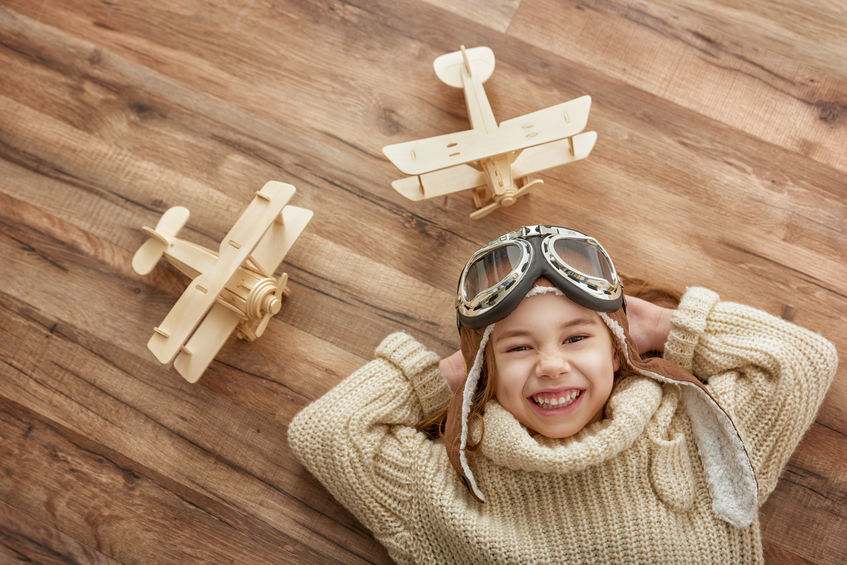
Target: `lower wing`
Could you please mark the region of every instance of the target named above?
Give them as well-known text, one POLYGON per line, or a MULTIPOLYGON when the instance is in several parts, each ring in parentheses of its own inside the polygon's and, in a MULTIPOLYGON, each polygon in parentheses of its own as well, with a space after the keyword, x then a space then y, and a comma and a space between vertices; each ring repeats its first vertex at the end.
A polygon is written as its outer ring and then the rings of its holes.
POLYGON ((217 354, 239 322, 242 318, 232 310, 216 302, 191 337, 174 360, 174 367, 189 383, 195 383, 200 377, 217 354))
POLYGON ((597 133, 592 131, 579 134, 572 137, 525 149, 517 158, 512 165, 514 179, 521 178, 530 174, 566 164, 587 157, 592 150, 597 138, 597 133), (573 146, 573 154, 571 150, 571 142, 573 146))
POLYGON ((459 165, 415 176, 399 179, 392 182, 392 186, 401 194, 410 200, 417 201, 444 195, 480 186, 486 183, 484 174, 470 165, 459 165))

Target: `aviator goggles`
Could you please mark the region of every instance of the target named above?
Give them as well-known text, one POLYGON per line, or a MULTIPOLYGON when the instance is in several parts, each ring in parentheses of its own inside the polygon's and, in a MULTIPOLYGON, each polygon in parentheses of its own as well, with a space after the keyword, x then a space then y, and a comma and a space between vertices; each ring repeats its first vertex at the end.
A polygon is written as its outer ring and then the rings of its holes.
POLYGON ((497 238, 473 255, 462 272, 458 287, 457 308, 458 322, 468 328, 477 329, 503 319, 515 309, 540 276, 545 277, 569 298, 578 304, 596 311, 614 312, 624 305, 623 288, 610 257, 596 240, 577 231, 556 226, 536 225, 526 226, 497 238))

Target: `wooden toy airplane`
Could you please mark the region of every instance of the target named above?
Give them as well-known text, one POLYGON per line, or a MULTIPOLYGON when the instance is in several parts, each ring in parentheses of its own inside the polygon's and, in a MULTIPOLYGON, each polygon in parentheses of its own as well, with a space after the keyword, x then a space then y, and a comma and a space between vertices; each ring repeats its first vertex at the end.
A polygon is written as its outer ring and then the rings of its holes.
POLYGON ((270 181, 262 187, 223 240, 217 252, 175 237, 189 217, 189 210, 183 207, 171 207, 162 216, 155 229, 141 228, 150 237, 133 256, 132 267, 140 275, 149 274, 162 256, 193 280, 149 339, 148 347, 162 364, 174 361, 174 367, 189 382, 196 383, 234 329, 240 338, 252 341, 263 334, 271 317, 280 311, 282 298, 290 293, 285 272, 278 278, 273 274, 313 215, 311 210, 285 205, 296 191, 293 185, 270 181))
POLYGON ((435 59, 434 68, 439 80, 453 87, 463 88, 472 130, 385 146, 383 152, 399 170, 411 176, 392 182, 392 186, 405 197, 416 201, 474 188, 474 203, 478 209, 469 215, 473 219, 481 218, 501 206, 510 206, 530 189, 543 181, 526 182, 525 177, 530 174, 585 158, 591 151, 597 138, 596 131, 580 133, 585 127, 590 109, 591 96, 585 96, 497 124, 482 84, 489 78, 494 68, 494 54, 489 47, 466 48, 462 46, 460 51, 446 54, 435 59))

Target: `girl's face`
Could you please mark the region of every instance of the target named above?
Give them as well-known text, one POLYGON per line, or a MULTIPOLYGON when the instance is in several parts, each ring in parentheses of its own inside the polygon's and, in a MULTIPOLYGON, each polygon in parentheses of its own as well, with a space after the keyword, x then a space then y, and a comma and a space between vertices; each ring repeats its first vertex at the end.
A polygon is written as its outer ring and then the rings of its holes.
POLYGON ((590 423, 599 420, 612 389, 614 373, 620 366, 609 330, 597 313, 575 303, 563 296, 546 293, 527 298, 506 318, 495 324, 491 339, 495 366, 494 375, 495 396, 499 403, 527 428, 549 438, 565 438, 577 433, 590 423))

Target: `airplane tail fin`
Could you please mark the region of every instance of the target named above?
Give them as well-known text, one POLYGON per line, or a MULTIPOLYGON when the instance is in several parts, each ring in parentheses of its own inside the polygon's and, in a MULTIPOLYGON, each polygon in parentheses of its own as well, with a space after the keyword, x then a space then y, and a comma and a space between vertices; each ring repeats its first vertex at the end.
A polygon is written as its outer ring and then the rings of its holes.
POLYGON ((485 82, 493 72, 495 65, 495 58, 492 50, 487 47, 478 47, 467 49, 462 45, 460 50, 442 55, 435 59, 433 66, 436 74, 441 81, 453 87, 463 88, 462 68, 465 68, 467 72, 481 83, 485 82))
POLYGON ((189 210, 183 207, 172 207, 165 212, 157 224, 155 230, 145 226, 141 230, 150 237, 137 251, 133 257, 132 262, 133 270, 140 275, 146 275, 152 270, 165 252, 172 244, 175 237, 188 220, 189 210))

